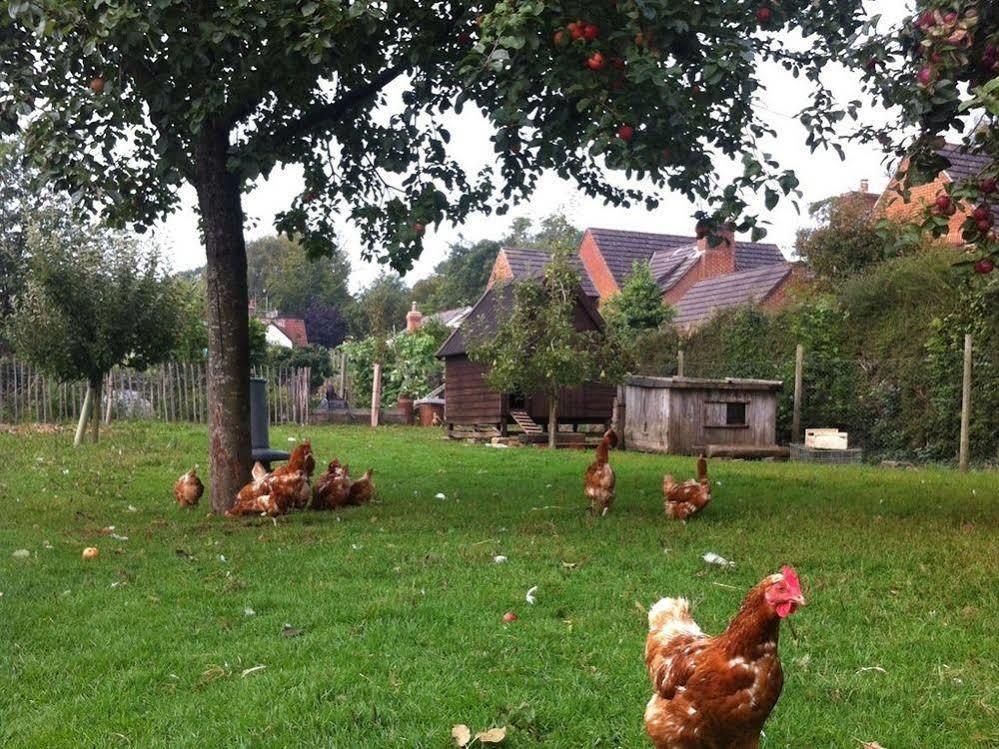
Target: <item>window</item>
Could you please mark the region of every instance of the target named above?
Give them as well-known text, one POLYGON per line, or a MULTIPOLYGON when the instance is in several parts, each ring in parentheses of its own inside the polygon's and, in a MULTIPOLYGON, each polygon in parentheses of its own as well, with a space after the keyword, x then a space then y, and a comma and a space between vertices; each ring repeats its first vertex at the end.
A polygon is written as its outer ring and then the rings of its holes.
POLYGON ((747 415, 748 401, 709 400, 705 402, 704 411, 704 424, 705 428, 724 429, 743 429, 748 428, 747 415))
POLYGON ((746 403, 742 402, 732 403, 726 403, 726 411, 725 422, 726 426, 744 426, 747 424, 746 419, 746 403))

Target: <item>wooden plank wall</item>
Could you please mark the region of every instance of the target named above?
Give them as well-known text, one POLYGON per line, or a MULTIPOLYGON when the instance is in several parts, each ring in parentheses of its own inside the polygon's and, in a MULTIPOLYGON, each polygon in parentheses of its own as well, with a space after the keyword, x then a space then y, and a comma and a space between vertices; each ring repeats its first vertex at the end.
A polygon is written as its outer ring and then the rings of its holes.
POLYGON ((677 454, 691 454, 707 444, 770 446, 776 443, 776 420, 777 398, 775 392, 755 390, 706 390, 638 387, 629 385, 625 389, 625 442, 636 449, 677 454), (706 416, 714 403, 720 404, 745 401, 747 427, 708 426, 706 416))
POLYGON ((445 364, 445 421, 450 424, 472 425, 477 424, 497 424, 504 418, 504 404, 502 395, 490 389, 486 384, 484 378, 486 366, 470 361, 466 355, 447 357, 445 364))
POLYGON ((776 440, 776 394, 770 391, 748 390, 697 390, 671 389, 671 417, 669 429, 669 441, 671 452, 689 455, 705 444, 748 445, 773 445, 776 440), (746 403, 746 427, 709 426, 706 419, 710 403, 746 403))
POLYGON ((628 385, 624 387, 625 395, 625 443, 629 448, 659 452, 669 452, 669 440, 668 427, 670 419, 669 409, 670 405, 669 390, 662 388, 647 388, 628 385))

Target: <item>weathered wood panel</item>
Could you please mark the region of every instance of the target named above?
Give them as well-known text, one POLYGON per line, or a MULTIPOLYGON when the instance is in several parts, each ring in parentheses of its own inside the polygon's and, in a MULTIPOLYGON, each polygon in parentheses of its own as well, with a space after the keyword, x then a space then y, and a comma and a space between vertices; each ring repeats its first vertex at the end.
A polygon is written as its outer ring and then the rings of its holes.
POLYGON ((670 408, 669 390, 661 388, 641 388, 628 385, 625 389, 625 442, 629 448, 660 452, 669 452, 668 426, 670 421, 670 408))
POLYGON ((484 379, 486 367, 471 361, 464 355, 447 357, 445 364, 445 421, 450 424, 498 423, 503 419, 504 400, 501 394, 490 389, 484 379))
POLYGON ((625 440, 628 445, 637 449, 683 454, 699 453, 707 445, 771 447, 776 443, 776 421, 777 398, 775 390, 735 389, 728 383, 718 388, 694 388, 685 383, 683 387, 655 387, 633 381, 625 389, 625 440))

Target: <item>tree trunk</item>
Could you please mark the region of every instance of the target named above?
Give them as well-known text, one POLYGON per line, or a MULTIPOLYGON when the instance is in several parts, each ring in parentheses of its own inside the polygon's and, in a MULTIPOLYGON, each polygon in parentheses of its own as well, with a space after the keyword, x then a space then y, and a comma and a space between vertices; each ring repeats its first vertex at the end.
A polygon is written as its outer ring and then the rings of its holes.
POLYGON ((99 430, 101 418, 100 409, 102 401, 103 383, 103 377, 97 379, 94 383, 91 383, 89 389, 93 393, 92 414, 92 426, 91 439, 95 445, 99 439, 99 430))
POLYGON ((239 180, 227 170, 228 134, 208 126, 202 133, 195 147, 195 179, 207 258, 206 277, 208 309, 209 351, 207 380, 209 439, 210 491, 212 510, 220 514, 232 504, 238 491, 250 478, 251 446, 249 415, 249 379, 250 375, 246 249, 243 234, 243 218, 239 180))
POLYGON ((84 401, 82 406, 74 439, 74 447, 78 447, 82 443, 83 439, 93 406, 93 389, 88 385, 84 401))
POLYGON ((558 398, 557 393, 551 393, 549 399, 549 409, 548 424, 549 438, 548 445, 550 449, 556 449, 556 436, 558 428, 557 417, 558 398))

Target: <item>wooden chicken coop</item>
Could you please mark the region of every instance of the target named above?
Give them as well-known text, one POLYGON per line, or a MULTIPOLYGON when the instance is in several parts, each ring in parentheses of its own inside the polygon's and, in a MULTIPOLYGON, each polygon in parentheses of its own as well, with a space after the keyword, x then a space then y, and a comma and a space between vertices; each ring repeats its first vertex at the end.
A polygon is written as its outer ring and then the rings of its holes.
POLYGON ((731 378, 723 379, 703 379, 680 377, 632 377, 624 387, 624 441, 629 449, 678 454, 704 454, 711 457, 787 457, 788 449, 776 445, 777 394, 784 384, 779 381, 731 378))
MULTIPOLYGON (((500 393, 490 388, 485 379, 489 367, 468 358, 469 340, 494 335, 513 299, 511 284, 500 284, 489 289, 477 302, 463 322, 442 345, 437 354, 445 364, 444 419, 449 431, 458 426, 489 426, 505 434, 508 425, 515 422, 527 433, 539 437, 548 420, 548 399, 543 393, 523 394, 500 393)), ((559 396, 558 424, 609 424, 611 417, 616 387, 599 383, 586 383, 580 386, 562 389, 559 396)), ((603 321, 593 301, 579 289, 574 315, 574 323, 577 330, 603 330, 603 321)))

